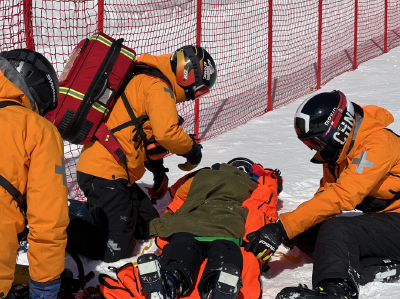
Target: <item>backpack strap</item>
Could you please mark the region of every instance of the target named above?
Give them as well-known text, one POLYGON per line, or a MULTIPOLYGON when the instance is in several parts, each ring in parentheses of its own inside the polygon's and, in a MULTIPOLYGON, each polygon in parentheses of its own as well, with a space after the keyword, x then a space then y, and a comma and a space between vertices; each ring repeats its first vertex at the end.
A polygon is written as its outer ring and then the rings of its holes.
POLYGON ((26 202, 23 197, 19 190, 14 187, 10 182, 1 175, 0 176, 0 186, 2 186, 14 199, 17 203, 19 208, 24 211, 26 211, 27 205, 26 207, 26 202))
POLYGON ((161 79, 163 81, 172 89, 172 85, 168 78, 159 70, 155 68, 145 65, 136 65, 134 68, 134 75, 145 74, 149 76, 161 79))
MULTIPOLYGON (((120 125, 112 129, 108 129, 104 123, 103 130, 101 130, 102 124, 96 132, 95 135, 98 139, 113 155, 116 159, 122 161, 125 166, 128 178, 128 186, 130 186, 129 172, 127 162, 126 154, 119 142, 114 133, 131 126, 134 126, 136 131, 133 141, 136 142, 140 139, 146 148, 149 144, 149 142, 142 126, 145 121, 149 120, 149 116, 143 115, 137 118, 131 106, 124 91, 123 91, 120 96, 131 120, 120 125)), ((168 85, 172 90, 172 85, 166 76, 160 70, 144 65, 138 65, 134 67, 134 72, 130 80, 136 75, 141 74, 145 74, 152 77, 158 78, 168 85)))
POLYGON ((63 278, 61 284, 61 288, 63 289, 63 293, 67 293, 72 294, 84 289, 87 283, 96 276, 93 271, 91 271, 85 275, 84 270, 84 266, 80 258, 72 248, 67 245, 65 249, 73 259, 77 265, 78 271, 78 278, 74 280, 73 276, 67 275, 66 274, 69 270, 65 269, 62 274, 63 278))
POLYGON ((20 106, 25 108, 24 106, 16 102, 12 101, 4 101, 0 102, 0 108, 4 108, 8 106, 20 106))
MULTIPOLYGON (((135 126, 137 132, 134 138, 134 141, 137 141, 139 138, 139 136, 146 147, 148 143, 147 136, 144 131, 142 127, 142 124, 150 118, 146 115, 140 116, 141 117, 136 117, 132 109, 126 96, 125 92, 124 91, 121 95, 124 105, 131 119, 128 123, 135 126)), ((113 134, 116 130, 119 127, 112 129, 113 134)))
MULTIPOLYGON (((123 101, 125 107, 131 119, 131 120, 116 127, 110 130, 114 133, 130 126, 135 126, 137 132, 135 136, 133 141, 139 141, 139 136, 147 147, 148 143, 147 137, 142 128, 142 124, 149 119, 147 115, 139 116, 141 117, 136 117, 127 99, 125 92, 122 92, 121 97, 123 101)), ((159 70, 155 68, 149 66, 143 65, 138 65, 134 67, 134 72, 133 76, 141 74, 145 74, 154 78, 158 78, 168 85, 172 90, 172 84, 164 74, 159 70)))

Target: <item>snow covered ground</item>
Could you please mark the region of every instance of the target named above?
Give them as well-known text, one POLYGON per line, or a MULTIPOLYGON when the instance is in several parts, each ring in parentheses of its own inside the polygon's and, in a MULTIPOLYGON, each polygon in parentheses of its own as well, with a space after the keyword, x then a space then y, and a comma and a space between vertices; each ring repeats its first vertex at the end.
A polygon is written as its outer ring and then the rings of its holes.
MULTIPOLYGON (((321 167, 308 162, 314 154, 298 140, 293 128, 293 117, 298 106, 307 97, 303 97, 285 106, 250 121, 246 124, 208 141, 203 143, 203 159, 200 166, 209 166, 217 162, 226 162, 233 158, 241 156, 246 157, 269 168, 280 168, 284 179, 283 191, 279 196, 278 214, 293 210, 301 203, 311 198, 318 187, 320 178, 322 174, 321 167)), ((316 93, 338 89, 345 93, 348 99, 363 106, 373 104, 386 108, 394 115, 395 121, 389 128, 400 134, 400 47, 392 50, 388 53, 362 64, 357 70, 345 73, 331 81, 316 93)), ((295 286, 299 283, 304 283, 311 287, 312 260, 296 249, 288 252, 282 245, 270 262, 271 269, 263 275, 263 299, 274 298, 281 289, 288 286, 295 286)), ((97 277, 88 284, 93 285, 98 285, 97 276, 100 273, 112 274, 108 266, 120 266, 128 262, 135 262, 145 247, 150 244, 150 240, 139 243, 133 257, 111 264, 86 259, 82 257, 86 272, 93 270, 97 277)), ((374 282, 361 287, 360 299, 373 298, 399 298, 400 282, 389 284, 374 282)), ((185 160, 177 155, 166 158, 166 166, 170 169, 169 176, 171 184, 184 174, 176 165, 185 160)), ((152 185, 152 177, 148 173, 137 183, 143 188, 152 185)), ((171 199, 167 196, 155 206, 162 213, 171 199)), ((66 267, 76 269, 72 258, 68 256, 66 260, 66 267)), ((145 252, 158 252, 154 244, 145 252)), ((344 216, 351 216, 357 212, 348 212, 344 216)), ((19 260, 27 259, 22 255, 19 260)))

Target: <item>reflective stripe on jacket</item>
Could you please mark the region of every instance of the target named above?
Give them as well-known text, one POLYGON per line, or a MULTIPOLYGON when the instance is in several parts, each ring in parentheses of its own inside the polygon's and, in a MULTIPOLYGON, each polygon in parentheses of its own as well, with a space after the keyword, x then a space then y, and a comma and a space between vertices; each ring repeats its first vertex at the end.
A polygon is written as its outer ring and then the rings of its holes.
MULTIPOLYGON (((172 83, 173 90, 161 79, 142 74, 135 76, 126 87, 125 93, 136 117, 148 114, 149 120, 144 123, 143 127, 148 139, 155 138, 161 145, 172 153, 182 155, 191 150, 193 142, 189 135, 178 125, 176 103, 182 102, 186 99, 183 89, 178 86, 170 65, 170 55, 153 56, 145 53, 136 59, 136 64, 144 64, 159 69, 168 79, 172 83)), ((124 164, 115 160, 114 158, 100 142, 96 141, 85 145, 79 159, 77 170, 89 174, 107 179, 128 179, 124 164)), ((132 141, 137 131, 131 126, 114 133, 127 154, 129 173, 131 182, 136 181, 142 177, 145 171, 143 164, 146 160, 146 154, 142 143, 138 141, 132 141)), ((111 129, 131 120, 120 97, 107 117, 106 125, 111 129)))
MULTIPOLYGON (((58 278, 64 269, 65 248, 67 241, 66 228, 69 222, 67 195, 63 149, 63 142, 56 128, 48 121, 31 110, 34 109, 37 113, 37 107, 31 99, 30 92, 20 76, 7 60, 0 58, 0 101, 14 101, 24 106, 10 106, 0 109, 0 153, 1 157, 0 174, 10 182, 22 194, 26 194, 27 204, 27 216, 30 232, 28 236, 29 245, 28 258, 31 278, 38 282, 46 282, 58 278)), ((17 224, 22 217, 16 203, 8 192, 0 186, 0 229, 3 243, 10 249, 15 247, 14 243, 18 243, 16 236, 9 236, 11 230, 4 223, 10 225, 11 219, 17 224)), ((4 277, 2 271, 15 270, 15 258, 7 262, 0 259, 0 277, 4 277)), ((4 256, 4 252, 0 255, 4 256)))
MULTIPOLYGON (((291 212, 281 214, 280 218, 290 239, 311 227, 345 211, 353 210, 358 205, 368 196, 385 200, 391 200, 400 189, 400 137, 385 128, 394 121, 392 114, 386 109, 371 105, 363 107, 354 104, 356 109, 356 119, 354 127, 335 165, 323 164, 323 176, 319 189, 313 198, 301 204, 298 208, 291 212)), ((384 212, 400 212, 400 200, 396 200, 386 208, 384 212)), ((314 158, 318 160, 320 157, 318 153, 314 158)))

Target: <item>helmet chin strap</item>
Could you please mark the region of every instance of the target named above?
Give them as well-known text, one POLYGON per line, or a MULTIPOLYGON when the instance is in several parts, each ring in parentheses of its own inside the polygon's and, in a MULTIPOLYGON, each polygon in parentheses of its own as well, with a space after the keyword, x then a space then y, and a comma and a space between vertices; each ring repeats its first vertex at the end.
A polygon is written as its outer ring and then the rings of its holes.
POLYGON ((341 152, 341 148, 336 147, 331 144, 327 143, 329 144, 322 150, 320 152, 321 157, 323 158, 325 162, 329 163, 336 162, 339 157, 341 152))

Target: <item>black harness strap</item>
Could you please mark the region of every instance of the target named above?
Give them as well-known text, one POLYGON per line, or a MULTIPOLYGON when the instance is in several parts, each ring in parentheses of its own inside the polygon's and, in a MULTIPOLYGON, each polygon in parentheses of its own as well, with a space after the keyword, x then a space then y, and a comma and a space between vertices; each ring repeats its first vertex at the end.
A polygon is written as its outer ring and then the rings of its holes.
POLYGON ((10 182, 1 175, 0 176, 0 185, 10 194, 11 194, 14 199, 18 204, 18 208, 19 207, 25 211, 26 211, 26 203, 22 195, 19 191, 19 190, 14 187, 10 182))
POLYGON ((24 106, 16 102, 12 101, 4 101, 0 102, 0 108, 4 108, 8 106, 20 106, 25 108, 24 106))
POLYGON ((145 145, 146 147, 148 143, 147 137, 144 131, 143 132, 142 123, 143 123, 149 119, 147 115, 139 116, 141 117, 136 117, 132 109, 126 96, 125 92, 124 91, 121 95, 124 105, 131 119, 132 124, 135 126, 137 132, 136 135, 138 134, 145 145))
MULTIPOLYGON (((147 115, 141 116, 137 118, 132 109, 126 96, 125 92, 122 92, 121 97, 123 101, 125 107, 131 119, 131 120, 116 127, 110 130, 114 133, 131 126, 135 126, 136 132, 137 132, 134 137, 133 141, 137 142, 140 137, 146 147, 148 143, 147 137, 142 128, 143 123, 149 119, 147 115)), ((157 69, 144 65, 137 65, 134 69, 134 74, 133 76, 141 74, 145 74, 153 77, 158 78, 163 81, 172 89, 172 84, 168 79, 162 72, 157 69)))
MULTIPOLYGON (((110 130, 114 138, 118 141, 114 134, 114 133, 131 126, 135 126, 136 133, 133 138, 133 141, 136 142, 140 139, 143 143, 146 148, 149 143, 146 135, 142 127, 143 123, 149 119, 148 115, 143 115, 137 118, 128 100, 124 91, 121 94, 122 100, 131 120, 120 125, 110 130)), ((158 78, 166 83, 172 91, 172 84, 168 79, 162 72, 157 69, 144 65, 138 65, 134 67, 132 76, 130 80, 136 75, 141 74, 146 74, 146 75, 158 78)), ((116 151, 116 154, 125 166, 128 178, 128 186, 130 186, 129 174, 126 156, 120 151, 118 154, 116 151)), ((138 146, 140 146, 140 142, 138 146)))
POLYGON ((161 79, 163 81, 172 89, 172 85, 168 78, 159 70, 155 68, 149 67, 151 66, 141 65, 136 65, 134 69, 134 75, 144 74, 157 78, 161 79))

